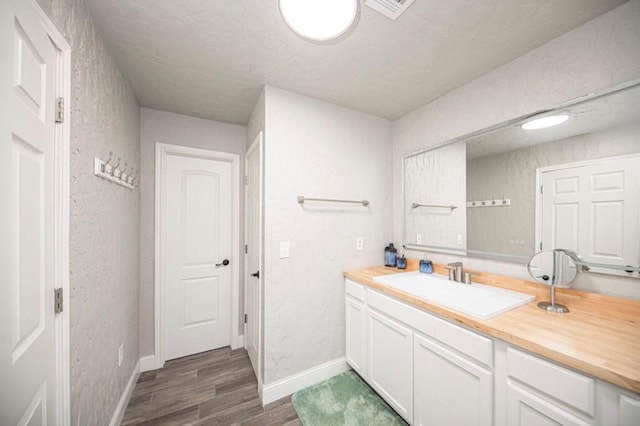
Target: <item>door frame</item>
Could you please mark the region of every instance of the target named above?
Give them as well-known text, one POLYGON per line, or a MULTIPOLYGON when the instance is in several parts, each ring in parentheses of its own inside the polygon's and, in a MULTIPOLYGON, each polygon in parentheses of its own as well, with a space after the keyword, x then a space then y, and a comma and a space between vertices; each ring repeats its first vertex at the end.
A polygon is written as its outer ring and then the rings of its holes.
POLYGON ((57 52, 57 67, 56 96, 64 99, 63 113, 64 119, 62 123, 56 123, 54 131, 54 210, 54 288, 61 288, 63 293, 63 311, 54 316, 54 329, 56 345, 55 353, 56 361, 58 420, 58 425, 67 425, 71 424, 70 413, 70 297, 69 274, 70 170, 70 142, 71 66, 71 46, 35 0, 30 1, 40 18, 42 25, 57 52))
POLYGON ((558 164, 549 166, 541 167, 536 169, 535 184, 535 226, 534 231, 535 235, 534 248, 535 253, 539 252, 542 239, 542 199, 540 189, 542 185, 543 173, 566 169, 600 164, 606 161, 627 159, 636 157, 640 157, 640 153, 630 154, 592 159, 575 162, 558 164))
POLYGON ((162 177, 166 170, 167 156, 172 155, 226 162, 231 164, 232 223, 231 272, 231 319, 230 324, 231 348, 237 348, 240 340, 238 333, 239 305, 240 217, 240 171, 239 164, 241 155, 169 144, 156 141, 155 156, 155 217, 154 236, 155 240, 154 263, 154 284, 155 360, 156 368, 162 368, 166 360, 165 356, 164 345, 166 341, 166 321, 164 317, 166 310, 163 297, 166 285, 165 279, 166 275, 165 271, 166 249, 164 242, 167 238, 163 235, 163 227, 165 219, 166 186, 162 177))
MULTIPOLYGON (((262 398, 263 385, 262 374, 262 330, 263 326, 262 315, 263 294, 262 293, 264 275, 263 268, 263 234, 264 226, 263 222, 264 194, 264 143, 263 132, 260 131, 245 154, 245 176, 248 169, 248 159, 251 153, 260 147, 259 170, 260 175, 259 202, 259 225, 258 229, 259 249, 259 264, 258 269, 261 273, 258 279, 258 302, 257 306, 258 321, 257 338, 258 342, 257 353, 257 367, 258 371, 255 372, 258 383, 258 389, 260 397, 262 398)), ((244 306, 245 314, 247 314, 248 300, 248 290, 250 279, 248 267, 248 254, 245 250, 244 255, 244 281, 245 285, 244 298, 244 306)), ((245 209, 244 214, 244 231, 245 245, 248 243, 247 234, 247 196, 248 192, 245 186, 244 197, 245 201, 244 205, 245 209)), ((248 341, 247 336, 247 331, 248 323, 244 323, 244 346, 246 350, 248 341)))

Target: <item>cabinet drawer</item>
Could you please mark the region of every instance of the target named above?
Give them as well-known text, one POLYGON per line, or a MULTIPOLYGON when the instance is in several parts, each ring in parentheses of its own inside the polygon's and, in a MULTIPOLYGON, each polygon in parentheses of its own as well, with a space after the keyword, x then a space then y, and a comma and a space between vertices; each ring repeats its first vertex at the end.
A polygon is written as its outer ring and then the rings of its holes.
POLYGON ((493 368, 493 341, 488 338, 420 310, 390 297, 369 289, 367 293, 368 305, 377 309, 405 323, 420 332, 433 338, 484 365, 493 368))
POLYGON ((363 302, 365 301, 365 293, 364 286, 347 279, 345 282, 345 292, 352 297, 363 302))
POLYGON ((513 378, 593 417, 595 401, 595 380, 536 357, 510 347, 507 350, 507 374, 513 378))

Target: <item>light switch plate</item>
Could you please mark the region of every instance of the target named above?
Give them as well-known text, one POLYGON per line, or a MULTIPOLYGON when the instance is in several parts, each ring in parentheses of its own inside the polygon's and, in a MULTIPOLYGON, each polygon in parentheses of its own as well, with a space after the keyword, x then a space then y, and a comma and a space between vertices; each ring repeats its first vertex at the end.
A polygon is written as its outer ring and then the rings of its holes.
POLYGON ((280 258, 282 259, 289 258, 290 256, 290 243, 288 242, 280 242, 280 258))
POLYGON ((364 237, 357 237, 356 240, 356 251, 363 251, 364 249, 364 237))
POLYGON ((416 237, 416 244, 422 244, 422 237, 419 233, 416 237))

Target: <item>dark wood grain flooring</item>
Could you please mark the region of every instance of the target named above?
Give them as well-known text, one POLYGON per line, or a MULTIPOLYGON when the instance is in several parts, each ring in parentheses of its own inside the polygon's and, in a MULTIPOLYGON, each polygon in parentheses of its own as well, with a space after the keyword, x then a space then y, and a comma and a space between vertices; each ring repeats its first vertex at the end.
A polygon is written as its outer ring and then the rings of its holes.
POLYGON ((292 426, 301 424, 291 403, 290 396, 263 407, 259 398, 257 382, 246 351, 242 349, 232 351, 227 347, 167 362, 164 368, 142 373, 137 382, 122 422, 123 426, 139 425, 168 426, 206 426, 221 425, 263 426, 280 425, 292 426))

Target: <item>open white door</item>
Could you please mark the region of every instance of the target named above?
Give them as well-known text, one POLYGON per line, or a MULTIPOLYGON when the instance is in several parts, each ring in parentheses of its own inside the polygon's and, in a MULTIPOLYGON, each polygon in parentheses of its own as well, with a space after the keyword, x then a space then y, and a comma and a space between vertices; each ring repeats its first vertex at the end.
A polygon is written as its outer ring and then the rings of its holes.
POLYGON ((22 0, 2 0, 0 4, 0 124, 0 244, 0 281, 6 301, 0 314, 0 425, 55 425, 64 420, 62 401, 66 399, 60 388, 67 380, 58 366, 61 347, 54 305, 54 287, 56 283, 56 220, 60 218, 58 207, 64 202, 56 199, 56 116, 56 94, 59 75, 59 53, 49 37, 49 32, 33 2, 22 0))
POLYGON ((246 176, 245 201, 246 239, 246 272, 245 276, 246 296, 246 311, 247 317, 245 333, 245 344, 250 360, 259 383, 261 383, 260 337, 261 329, 261 287, 262 279, 260 273, 261 269, 262 247, 262 155, 263 147, 261 131, 246 154, 245 172, 246 176))

